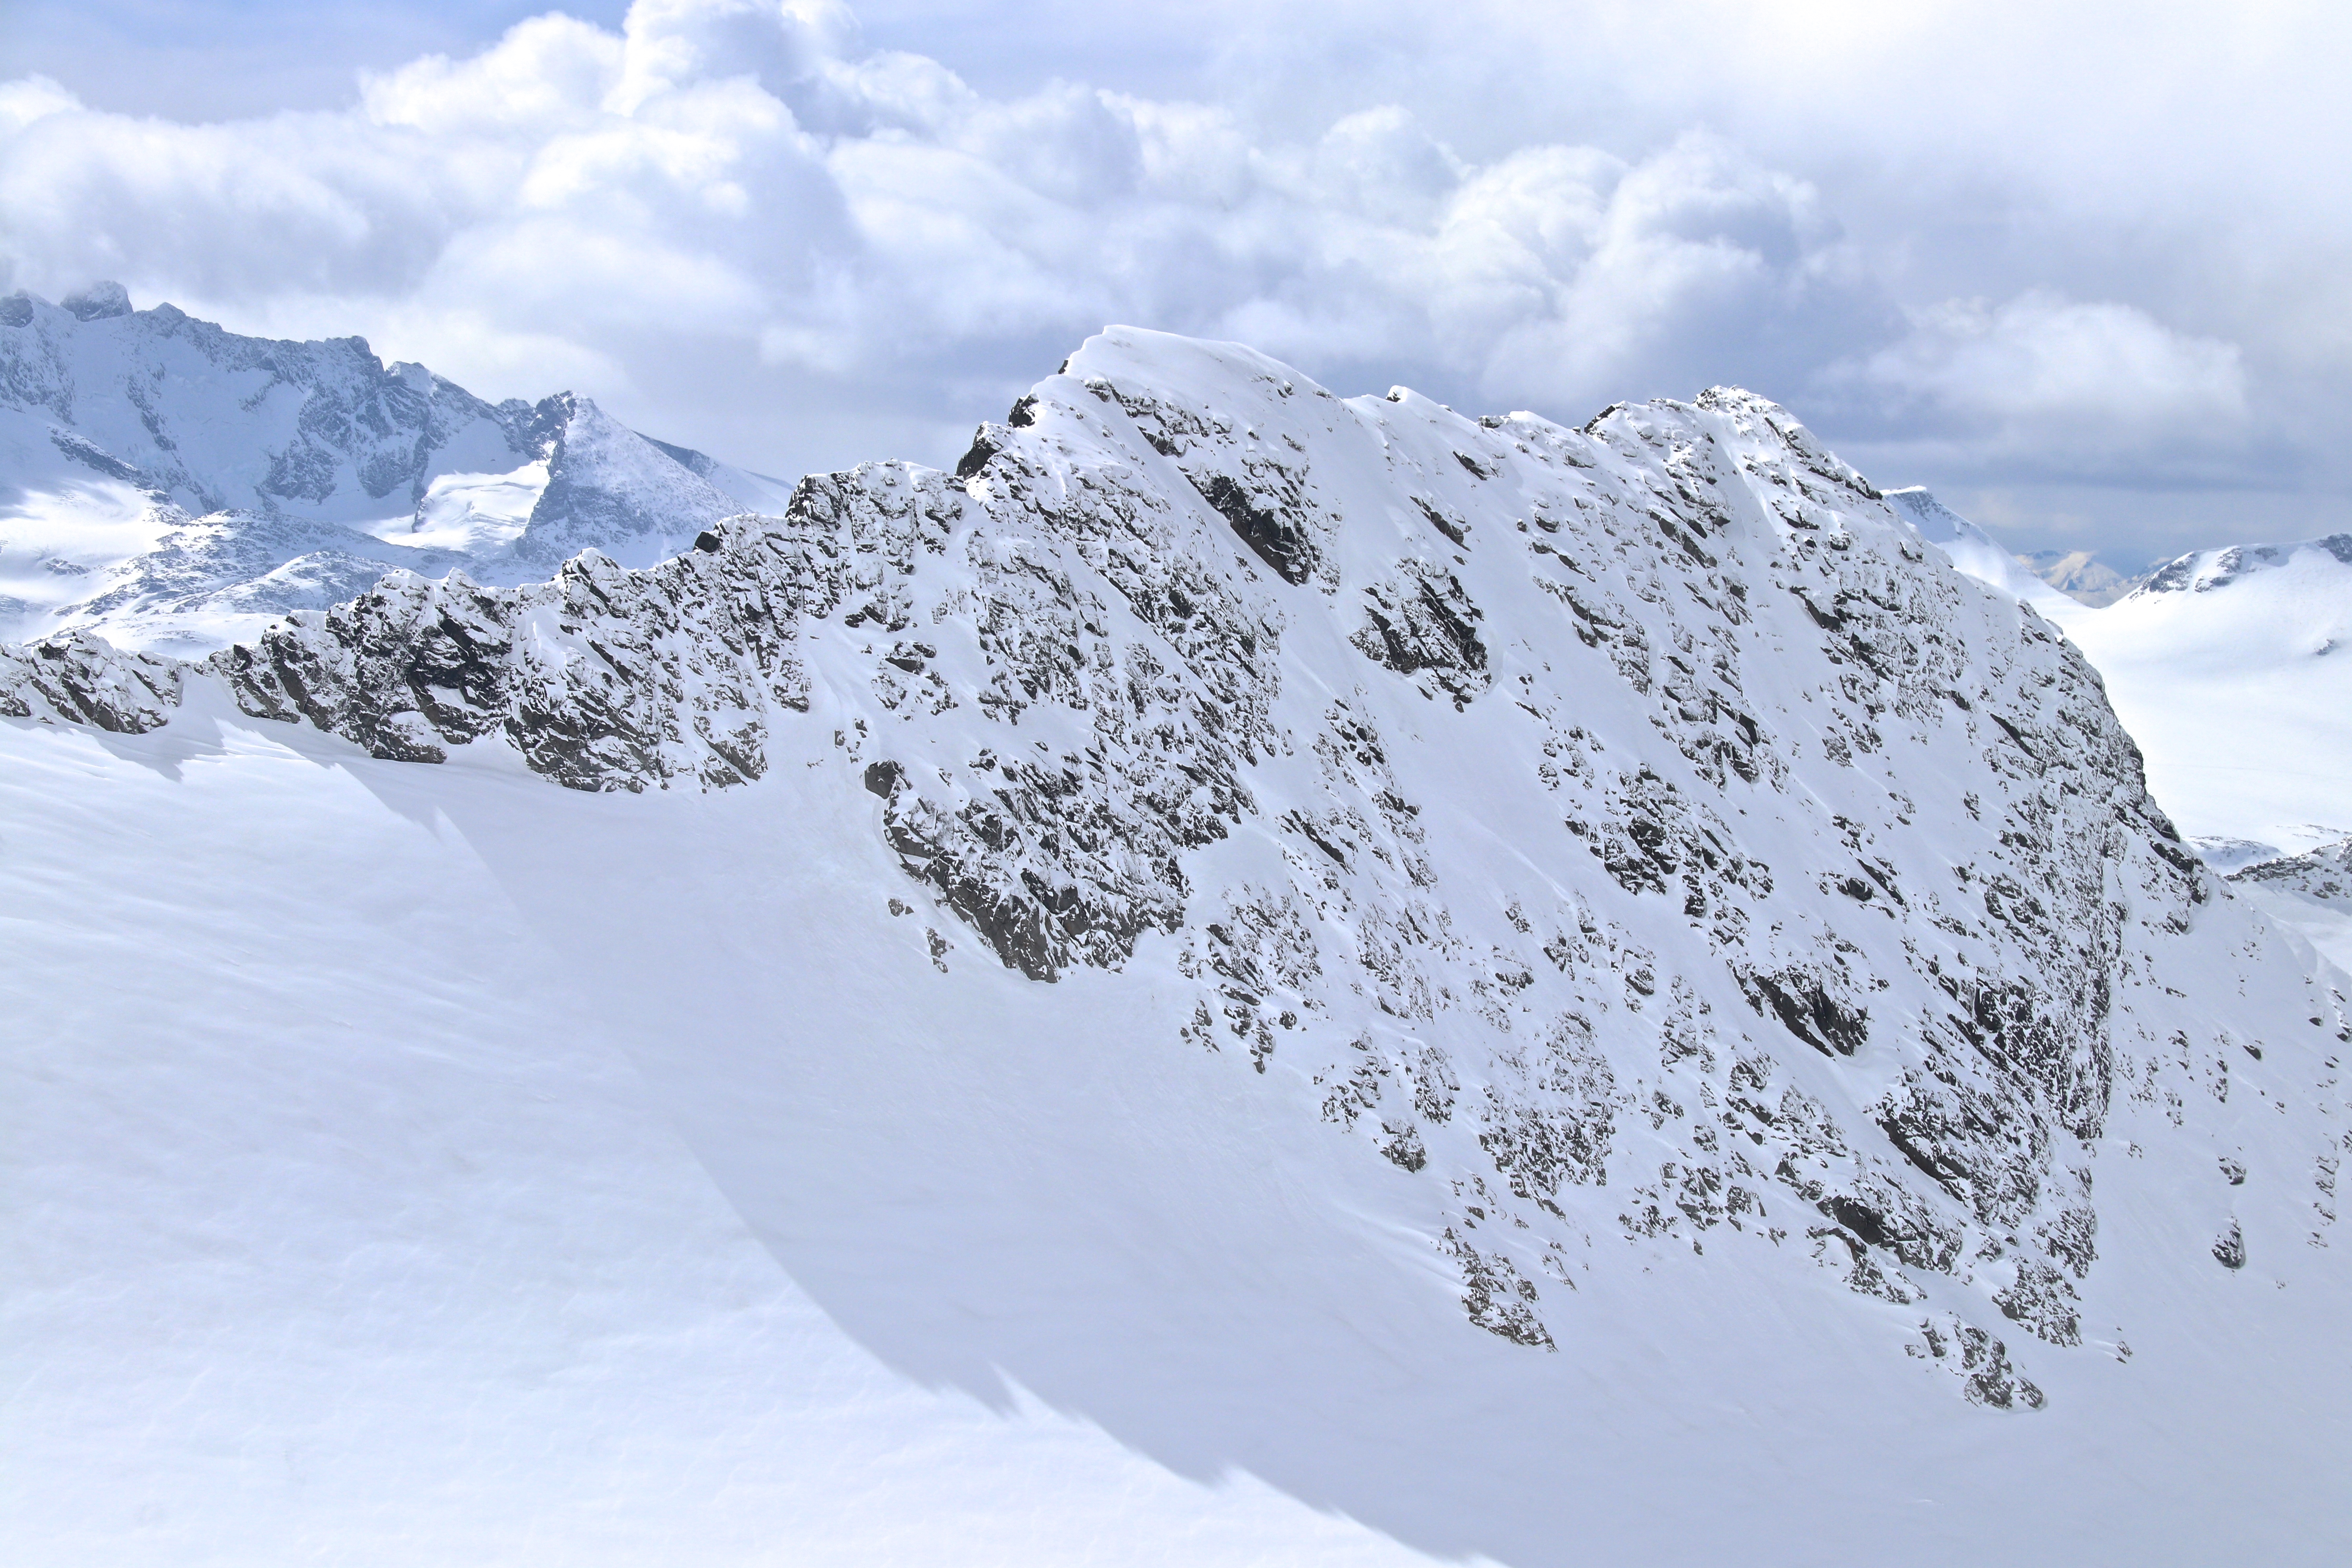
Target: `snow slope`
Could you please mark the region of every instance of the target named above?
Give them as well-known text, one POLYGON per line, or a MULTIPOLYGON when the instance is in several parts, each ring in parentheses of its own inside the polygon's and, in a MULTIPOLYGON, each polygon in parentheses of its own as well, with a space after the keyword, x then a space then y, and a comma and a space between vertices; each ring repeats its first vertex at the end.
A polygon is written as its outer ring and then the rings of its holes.
POLYGON ((2126 597, 2104 609, 2059 610, 2053 616, 2105 674, 2118 712, 2147 754, 2158 795, 2187 832, 2301 847, 2352 831, 2352 535, 2301 543, 2208 551, 2179 558, 2126 597))
POLYGON ((2093 670, 2031 610, 1961 574, 1783 411, 1741 392, 1610 409, 1580 431, 1524 415, 1473 422, 1405 391, 1345 402, 1249 350, 1118 329, 1090 342, 947 474, 891 463, 806 480, 781 518, 737 517, 644 572, 585 554, 542 585, 399 577, 191 666, 64 639, 0 657, 0 710, 23 773, 8 840, 38 962, 5 966, 13 1007, 48 1023, 14 1047, 28 1131, 108 1116, 100 1137, 13 1140, 11 1187, 47 1194, 9 1234, 53 1279, 8 1341, 31 1363, 128 1371, 119 1400, 30 1381, 59 1453, 128 1455, 82 1490, 61 1459, 16 1505, 47 1561, 97 1538, 135 1561, 334 1553, 435 1562, 487 1517, 510 1556, 569 1559, 582 1531, 655 1541, 683 1494, 755 1550, 847 1556, 903 1528, 897 1561, 1366 1552, 1365 1526, 1418 1553, 1507 1562, 2336 1560, 2352 1540, 2333 1185, 2345 1144, 2343 978, 2200 866, 2154 805, 2093 670), (96 1302, 176 1322, 156 1259, 239 1303, 286 1302, 254 1338, 116 1330, 96 1302), (826 1449, 880 1455, 918 1431, 935 1496, 770 1486, 826 1449), (565 1280, 490 1353, 485 1296, 506 1279, 565 1280), (780 1268, 730 1328, 678 1300, 757 1273, 743 1234, 780 1268), (668 1426, 670 1367, 689 1390, 752 1378, 706 1426, 668 1426), (395 1525, 334 1490, 375 1473, 420 1476, 395 1525), (121 1188, 146 1163, 211 1175, 184 1209, 121 1188), (710 1214, 646 1115, 662 1116, 744 1227, 710 1214), (821 1422, 774 1387, 842 1366, 821 1422), (154 1498, 196 1522, 139 1537, 154 1498), (109 1273, 61 1237, 106 1236, 109 1273), (308 1389, 348 1389, 321 1426, 308 1389))
MULTIPOLYGON (((496 772, 437 777, 202 701, 165 731, 132 739, 0 726, 0 821, 5 821, 6 1091, 0 1095, 0 1277, 7 1464, 0 1467, 0 1534, 12 1564, 368 1563, 1407 1563, 1413 1554, 1252 1481, 1187 1482, 1025 1395, 987 1402, 899 1375, 833 1323, 748 1231, 667 1125, 569 965, 578 954, 538 929, 557 912, 518 898, 469 807, 530 821, 556 793, 496 772)), ((702 863, 724 863, 727 821, 686 834, 702 863)))
POLYGON ((2298 855, 2275 857, 2249 866, 2232 875, 2230 880, 2281 925, 2298 932, 2345 972, 2352 973, 2352 837, 2346 837, 2298 855))
POLYGON ((2098 668, 2117 713, 2144 753, 2152 790, 2185 832, 2214 845, 2225 870, 2243 863, 2246 855, 2329 841, 2352 827, 2352 661, 2340 657, 2352 641, 2352 535, 2284 545, 2249 545, 2192 552, 2169 563, 2126 595, 2105 606, 2086 605, 2030 575, 1982 531, 1916 488, 1887 493, 1961 571, 2017 598, 2062 627, 2098 668))
POLYGON ((564 558, 592 545, 631 565, 646 565, 687 546, 704 524, 743 510, 781 507, 788 489, 690 451, 646 440, 572 395, 491 406, 417 364, 383 365, 360 339, 299 343, 239 337, 164 305, 135 312, 119 286, 104 285, 57 305, 18 292, 0 300, 0 636, 29 637, 81 626, 126 644, 201 652, 254 632, 276 616, 349 599, 394 567, 513 583, 544 575, 564 558))

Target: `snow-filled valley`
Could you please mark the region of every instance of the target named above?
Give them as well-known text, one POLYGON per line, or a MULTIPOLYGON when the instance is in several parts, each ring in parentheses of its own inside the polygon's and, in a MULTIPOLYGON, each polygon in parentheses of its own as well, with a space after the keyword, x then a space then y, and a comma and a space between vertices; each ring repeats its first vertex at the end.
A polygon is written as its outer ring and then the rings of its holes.
MULTIPOLYGON (((1884 497, 1773 404, 1736 390, 1609 409, 1579 431, 1524 414, 1472 420, 1406 391, 1345 401, 1249 350, 1113 328, 979 435, 957 473, 877 462, 725 515, 628 443, 718 489, 735 471, 570 411, 547 456, 405 436, 394 548, 452 554, 243 619, 142 637, 93 612, 0 657, 0 862, 9 889, 6 1363, 11 1555, 27 1562, 1644 1562, 2336 1560, 2352 1542, 2336 1180, 2347 1142, 2347 982, 2280 910, 2342 899, 2334 860, 2223 880, 2181 839, 2270 823, 2175 799, 2119 668, 2188 672, 2201 637, 2216 683, 2299 658, 2270 591, 2334 614, 2319 563, 2187 567, 2180 604, 2275 633, 2258 647, 2143 588, 2103 647, 1921 491, 1884 497), (561 569, 523 572, 536 529, 561 569)), ((194 531, 383 527, 337 482, 303 514, 265 486, 184 499, 128 426, 100 445, 194 531)), ((152 580, 171 536, 139 537, 120 497, 42 502, 152 580)), ((2326 794, 2261 807, 2325 824, 2326 794)))

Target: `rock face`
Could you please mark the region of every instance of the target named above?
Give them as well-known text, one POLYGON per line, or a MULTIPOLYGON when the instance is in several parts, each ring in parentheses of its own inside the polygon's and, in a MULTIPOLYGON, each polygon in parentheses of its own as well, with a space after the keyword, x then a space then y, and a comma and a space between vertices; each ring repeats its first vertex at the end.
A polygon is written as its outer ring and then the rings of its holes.
MULTIPOLYGON (((649 571, 583 553, 543 584, 505 588, 397 574, 344 605, 299 613, 185 674, 81 645, 12 655, 9 712, 124 726, 152 721, 182 679, 215 679, 247 714, 312 724, 384 757, 431 763, 467 745, 509 745, 530 769, 575 790, 731 786, 761 778, 782 727, 821 724, 908 883, 970 931, 964 942, 1037 983, 1170 950, 1195 1000, 1166 1048, 1240 1053, 1306 1078, 1323 1121, 1436 1195, 1431 1247, 1457 1275, 1466 1321, 1541 1354, 1562 1343, 1579 1279, 1659 1248, 1749 1248, 1786 1270, 1825 1270, 1852 1310, 1902 1313, 1916 1357, 1978 1405, 2037 1408, 2032 1358, 2116 1352, 2110 1320, 2085 1316, 2100 1255, 2099 1172, 2155 1144, 2204 1169, 2231 1089, 2277 1100, 2301 1166, 2335 1144, 2305 1038, 2344 1027, 2343 1003, 2275 943, 2248 945, 2256 998, 2226 1016, 2166 984, 2175 953, 2225 893, 2147 795, 2138 757, 2084 659, 2033 612, 1964 576, 1784 410, 1742 391, 1611 408, 1576 430, 1526 414, 1471 420, 1405 391, 1346 402, 1248 350, 1119 330, 1094 340, 975 443, 955 476, 894 463, 804 479, 780 517, 733 516, 649 571)), ((2182 1269, 2259 1258, 2220 1174, 2183 1223, 2182 1269)))
POLYGON ((21 647, 0 647, 0 716, 87 724, 113 733, 142 733, 166 724, 181 700, 184 666, 174 661, 121 650, 88 633, 69 633, 21 647))

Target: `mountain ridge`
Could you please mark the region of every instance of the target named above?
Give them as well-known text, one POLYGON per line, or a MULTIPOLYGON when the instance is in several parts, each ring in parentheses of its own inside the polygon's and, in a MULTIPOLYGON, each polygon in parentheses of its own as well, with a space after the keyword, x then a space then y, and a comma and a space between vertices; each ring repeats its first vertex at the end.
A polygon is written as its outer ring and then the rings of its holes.
POLYGON ((0 575, 0 626, 82 627, 201 653, 258 627, 273 614, 349 599, 394 565, 515 583, 538 576, 590 545, 643 565, 684 547, 702 524, 750 506, 781 501, 778 487, 698 453, 636 436, 572 393, 490 405, 418 364, 381 363, 362 338, 299 342, 242 337, 165 304, 135 311, 119 285, 103 285, 54 306, 19 291, 0 303, 0 445, 12 489, 0 575))
MULTIPOLYGON (((2050 1458, 2095 1430, 2174 1484, 2165 1520, 2210 1505, 2210 1438, 2154 1418, 2187 1388, 2227 1427, 2231 1487, 2319 1428, 2321 1327, 2347 1289, 2330 1239, 2349 1020, 2339 979, 2203 868, 2154 800, 2095 669, 2036 609, 1958 573, 1885 496, 1778 405, 1737 389, 1609 408, 1578 429, 1524 414, 1469 419, 1409 391, 1344 400, 1252 350, 1118 327, 1090 340, 945 472, 894 462, 804 479, 779 516, 735 515, 643 569, 583 552, 540 584, 399 574, 192 664, 114 650, 85 633, 0 655, 0 700, 32 740, 93 723, 135 750, 195 724, 297 736, 499 858, 670 1116, 745 1222, 835 1318, 909 1373, 999 1399, 1009 1378, 1189 1474, 1235 1464, 1428 1550, 1559 1563, 1581 1548, 1546 1436, 1570 1417, 1662 1456, 1749 1393, 1804 1427, 1780 1438, 1873 1487, 1960 1468, 1985 1447, 2050 1458), (1759 1343, 1755 1313, 1850 1354, 1777 1370, 1706 1345, 1759 1343), (1895 1436, 1787 1391, 1810 1377, 1902 1412, 1895 1436), (1123 1186, 1064 1160, 1097 1143, 1139 1148, 1123 1186), (1231 1289, 1280 1358, 1206 1325, 1231 1289), (1447 1412, 1454 1378, 1497 1403, 1486 1426, 1447 1412), (1460 1460, 1372 1440, 1402 1421, 1460 1460), (1285 1194, 1262 1215, 1234 1197, 1263 1179, 1285 1194), (2261 1388, 2264 1426, 2240 1420, 2234 1390, 2261 1388)), ((1686 1527, 1695 1561, 1759 1508, 1800 1548, 1804 1503, 1769 1460, 1708 1439, 1706 1479, 1740 1507, 1686 1527)), ((2063 1467, 2007 1481, 2002 1508, 1953 1538, 2011 1540, 2011 1515, 2049 1531, 2093 1482, 2063 1467)))

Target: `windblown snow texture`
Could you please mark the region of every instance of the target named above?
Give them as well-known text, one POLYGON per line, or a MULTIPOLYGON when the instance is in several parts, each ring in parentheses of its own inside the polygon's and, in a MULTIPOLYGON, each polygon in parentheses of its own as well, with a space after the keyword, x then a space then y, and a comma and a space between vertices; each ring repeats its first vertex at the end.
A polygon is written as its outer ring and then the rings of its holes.
MULTIPOLYGON (((2037 1363, 2125 1351, 2097 1275, 2121 1219, 2103 1198, 2121 1154, 2205 1160, 2248 1095, 2279 1109, 2244 1154, 2280 1190, 2335 1143, 2333 1042, 2343 1003, 2246 924, 2144 791, 2138 757, 2082 657, 2030 610, 1954 573, 1872 489, 1780 408, 1741 391, 1610 409, 1577 431, 1527 415, 1470 421, 1406 392, 1347 403, 1247 351, 1121 331, 1096 340, 976 442, 958 478, 897 463, 804 480, 782 518, 733 517, 649 571, 584 554, 544 584, 502 588, 398 574, 349 603, 293 616, 185 673, 75 639, 14 654, 10 710, 134 730, 155 723, 183 679, 216 679, 252 716, 308 722, 386 758, 429 763, 483 742, 577 790, 737 786, 763 775, 779 729, 830 727, 845 785, 871 792, 909 898, 937 908, 930 956, 975 948, 1035 982, 1166 953, 1191 991, 1163 1045, 1295 1067, 1330 1131, 1446 1194, 1428 1246, 1454 1271, 1466 1322, 1544 1354, 1573 1341, 1576 1280, 1663 1247, 1752 1247, 1844 1280, 1858 1311, 1903 1313, 1914 1354, 1979 1405, 2038 1407, 2037 1363), (2186 995, 2168 983, 2192 948, 2239 942, 2244 995, 2186 995), (1260 846, 1244 875, 1211 869, 1203 849, 1240 837, 1260 846)), ((2217 1184, 2196 1222, 2258 1250, 2326 1239, 2315 1225, 2244 1215, 2217 1184)))

